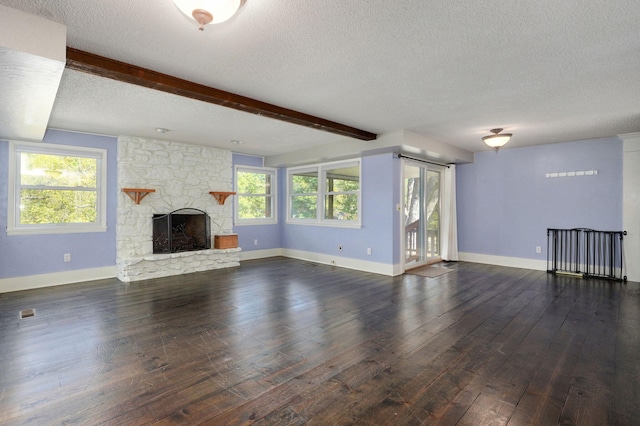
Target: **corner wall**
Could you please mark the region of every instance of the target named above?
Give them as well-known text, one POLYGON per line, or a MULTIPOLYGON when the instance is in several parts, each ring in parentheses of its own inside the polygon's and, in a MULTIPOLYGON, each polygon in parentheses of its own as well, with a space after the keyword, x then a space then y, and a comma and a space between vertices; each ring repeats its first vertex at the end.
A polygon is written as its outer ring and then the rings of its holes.
POLYGON ((461 260, 466 260, 510 266, 520 265, 535 269, 546 269, 546 228, 573 228, 582 227, 610 231, 622 231, 622 170, 623 162, 622 141, 616 137, 510 149, 477 153, 474 164, 464 164, 457 167, 458 236, 461 260), (597 175, 570 175, 575 172, 597 170, 597 175), (553 173, 558 173, 557 177, 546 177, 553 173), (536 247, 541 247, 541 252, 536 254, 536 247))
POLYGON ((116 256, 115 241, 116 214, 117 158, 117 149, 116 138, 104 136, 54 130, 47 130, 43 143, 107 149, 107 231, 92 233, 21 235, 7 236, 6 231, 8 204, 8 143, 0 141, 0 293, 98 279, 114 277, 116 256), (64 253, 71 253, 71 262, 64 262, 64 253))
POLYGON ((362 215, 360 228, 350 228, 286 223, 286 173, 282 173, 280 192, 282 196, 280 203, 282 230, 282 248, 287 256, 349 268, 366 270, 388 275, 396 275, 400 273, 399 256, 400 250, 398 236, 400 212, 394 208, 399 203, 400 177, 400 161, 391 153, 361 157, 361 197, 362 215))
MULTIPOLYGON (((278 201, 276 208, 277 223, 273 224, 247 225, 240 225, 234 224, 234 232, 238 234, 238 239, 239 245, 243 250, 241 256, 243 260, 281 255, 281 229, 280 222, 285 219, 285 214, 280 207, 280 201, 282 197, 286 198, 286 194, 282 190, 281 181, 282 175, 278 169, 278 186, 274 188, 276 197, 278 201)), ((254 156, 233 153, 233 166, 240 166, 263 167, 263 158, 254 156)), ((234 196, 232 201, 234 209, 238 198, 234 196)), ((235 180, 235 172, 233 177, 235 180)))
POLYGON ((640 263, 636 260, 640 258, 640 133, 634 133, 635 134, 619 135, 623 139, 624 147, 624 181, 623 214, 624 228, 628 233, 624 240, 624 244, 626 272, 629 281, 640 281, 640 263))

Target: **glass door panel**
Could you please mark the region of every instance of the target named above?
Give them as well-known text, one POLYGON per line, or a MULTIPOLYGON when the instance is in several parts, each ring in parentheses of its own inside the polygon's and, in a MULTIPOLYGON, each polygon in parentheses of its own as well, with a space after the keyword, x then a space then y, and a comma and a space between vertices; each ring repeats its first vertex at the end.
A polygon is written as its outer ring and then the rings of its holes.
POLYGON ((427 234, 426 239, 426 254, 427 260, 435 260, 440 258, 440 171, 427 170, 426 175, 425 196, 425 210, 427 234))
POLYGON ((424 210, 422 200, 422 178, 423 170, 421 167, 405 164, 404 169, 404 221, 405 243, 405 265, 412 265, 421 263, 425 261, 425 255, 424 238, 421 236, 425 234, 424 210))
POLYGON ((432 170, 426 166, 404 163, 404 222, 405 244, 405 268, 410 268, 438 260, 440 256, 440 227, 440 171, 432 170))

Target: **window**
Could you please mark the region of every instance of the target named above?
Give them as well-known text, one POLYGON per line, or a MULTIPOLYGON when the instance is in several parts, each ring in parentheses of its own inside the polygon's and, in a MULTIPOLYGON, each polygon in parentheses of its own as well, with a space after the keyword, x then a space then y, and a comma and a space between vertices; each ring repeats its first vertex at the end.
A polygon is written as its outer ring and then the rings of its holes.
POLYGON ((277 219, 276 212, 276 197, 275 193, 276 183, 276 169, 236 166, 235 224, 265 224, 276 223, 277 219))
POLYGON ((358 221, 358 203, 360 183, 359 178, 359 165, 355 164, 337 168, 332 168, 325 170, 323 175, 325 182, 325 198, 324 219, 335 220, 358 221))
POLYGON ((106 232, 106 150, 37 143, 10 143, 10 183, 7 233, 11 235, 20 234, 68 233, 81 232, 106 232))
POLYGON ((289 211, 287 220, 292 223, 312 223, 339 226, 360 226, 360 160, 344 162, 323 164, 311 167, 294 168, 288 170, 289 211))
POLYGON ((317 219, 318 205, 318 172, 316 168, 313 170, 301 170, 290 174, 290 193, 291 201, 290 218, 295 219, 317 219))

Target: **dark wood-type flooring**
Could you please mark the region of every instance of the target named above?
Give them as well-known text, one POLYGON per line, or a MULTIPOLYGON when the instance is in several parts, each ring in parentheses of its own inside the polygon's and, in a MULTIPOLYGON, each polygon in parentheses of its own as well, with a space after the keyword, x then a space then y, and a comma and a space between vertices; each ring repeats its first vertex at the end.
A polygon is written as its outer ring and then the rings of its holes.
POLYGON ((245 261, 240 267, 126 284, 113 279, 0 295, 0 425, 102 424, 117 425, 157 424, 366 425, 440 424, 445 425, 523 424, 632 425, 640 423, 640 284, 552 276, 544 272, 459 262, 447 266, 455 270, 436 279, 410 275, 390 277, 282 258, 245 261), (19 310, 36 308, 36 317, 19 319, 19 310))

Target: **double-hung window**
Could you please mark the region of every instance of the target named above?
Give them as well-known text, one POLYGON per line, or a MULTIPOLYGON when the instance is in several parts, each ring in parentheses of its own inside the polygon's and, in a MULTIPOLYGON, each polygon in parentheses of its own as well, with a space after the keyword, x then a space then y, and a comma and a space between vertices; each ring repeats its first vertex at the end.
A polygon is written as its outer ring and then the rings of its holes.
POLYGON ((321 167, 324 184, 324 220, 332 220, 359 223, 359 205, 360 183, 360 169, 358 162, 328 166, 321 167))
POLYGON ((37 143, 12 142, 10 146, 9 203, 7 233, 11 235, 20 234, 68 233, 83 232, 106 232, 106 150, 37 143))
POLYGON ((360 226, 360 160, 331 163, 288 169, 288 185, 289 199, 288 222, 293 223, 312 223, 324 225, 343 226, 360 226))
POLYGON ((277 176, 276 169, 240 166, 236 166, 235 180, 236 186, 235 209, 235 225, 262 224, 267 224, 276 223, 277 219, 276 210, 276 198, 277 176))
POLYGON ((318 194, 319 190, 318 173, 317 167, 309 169, 298 169, 289 172, 289 182, 290 204, 289 218, 295 220, 318 220, 318 194))

